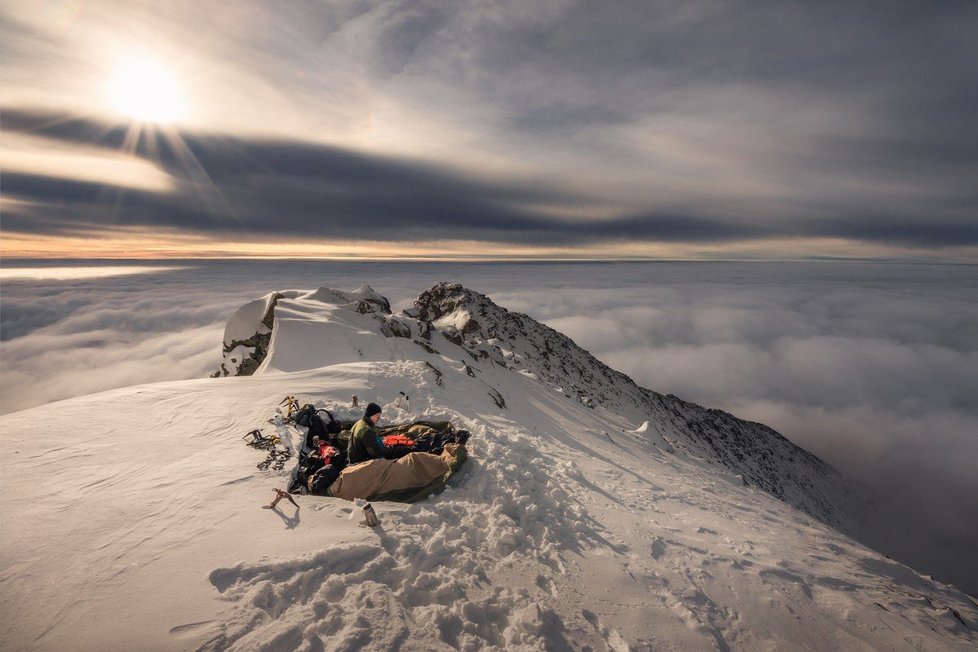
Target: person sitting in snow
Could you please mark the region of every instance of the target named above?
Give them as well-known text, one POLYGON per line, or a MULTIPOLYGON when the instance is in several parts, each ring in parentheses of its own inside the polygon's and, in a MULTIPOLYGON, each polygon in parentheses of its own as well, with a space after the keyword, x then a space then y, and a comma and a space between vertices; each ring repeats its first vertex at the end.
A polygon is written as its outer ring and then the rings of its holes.
POLYGON ((371 402, 366 407, 363 418, 355 423, 351 430, 351 434, 348 445, 347 458, 350 465, 373 459, 385 458, 387 450, 381 438, 374 427, 379 420, 382 411, 379 405, 371 402))

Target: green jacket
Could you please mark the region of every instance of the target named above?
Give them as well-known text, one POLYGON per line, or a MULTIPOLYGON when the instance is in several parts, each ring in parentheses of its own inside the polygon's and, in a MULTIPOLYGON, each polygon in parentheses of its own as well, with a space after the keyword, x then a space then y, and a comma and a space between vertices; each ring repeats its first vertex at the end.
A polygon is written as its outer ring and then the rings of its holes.
POLYGON ((355 423, 351 430, 347 454, 349 464, 356 464, 371 459, 383 458, 386 453, 386 448, 376 429, 365 420, 361 419, 355 423))

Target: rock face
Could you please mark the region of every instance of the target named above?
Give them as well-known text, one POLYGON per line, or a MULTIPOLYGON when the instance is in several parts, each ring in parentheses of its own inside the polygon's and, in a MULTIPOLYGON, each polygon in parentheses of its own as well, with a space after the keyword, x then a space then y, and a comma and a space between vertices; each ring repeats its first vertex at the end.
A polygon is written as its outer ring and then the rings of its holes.
POLYGON ((225 329, 223 348, 224 361, 219 369, 211 377, 232 376, 238 375, 245 376, 254 374, 266 355, 274 323, 274 309, 280 299, 284 297, 282 293, 274 292, 258 300, 249 303, 239 308, 229 321, 225 329))
POLYGON ((834 469, 767 426, 742 420, 722 411, 706 408, 638 386, 631 378, 605 365, 566 336, 525 315, 498 306, 486 296, 457 284, 441 283, 421 293, 410 309, 392 316, 389 301, 366 285, 352 293, 324 288, 311 292, 294 290, 275 292, 242 307, 227 325, 224 342, 225 360, 219 375, 251 375, 269 364, 282 371, 353 361, 363 357, 363 347, 390 341, 390 359, 420 359, 436 373, 438 386, 447 380, 442 371, 448 360, 468 377, 485 384, 483 391, 497 408, 506 409, 517 397, 503 395, 492 383, 492 374, 512 373, 548 387, 554 394, 586 407, 621 415, 645 427, 637 434, 668 453, 696 458, 726 470, 740 482, 764 491, 847 534, 858 534, 860 506, 856 495, 834 469), (345 341, 350 345, 343 351, 318 351, 316 340, 345 341), (363 337, 370 334, 384 336, 379 340, 363 337))

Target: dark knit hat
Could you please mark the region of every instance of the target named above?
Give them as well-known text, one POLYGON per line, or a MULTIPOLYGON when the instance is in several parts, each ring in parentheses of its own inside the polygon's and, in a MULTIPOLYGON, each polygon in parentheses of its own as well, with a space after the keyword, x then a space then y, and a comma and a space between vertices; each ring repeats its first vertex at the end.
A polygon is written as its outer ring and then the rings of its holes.
POLYGON ((378 404, 371 402, 366 407, 364 414, 364 419, 368 419, 375 414, 380 414, 382 411, 381 407, 378 404))

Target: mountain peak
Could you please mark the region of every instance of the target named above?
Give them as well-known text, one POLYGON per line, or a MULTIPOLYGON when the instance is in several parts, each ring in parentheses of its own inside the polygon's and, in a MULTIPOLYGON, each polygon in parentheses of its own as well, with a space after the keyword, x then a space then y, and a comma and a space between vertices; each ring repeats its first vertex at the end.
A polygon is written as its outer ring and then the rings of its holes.
POLYGON ((422 292, 409 310, 391 315, 389 300, 365 285, 352 293, 323 287, 311 292, 295 290, 275 292, 242 307, 229 322, 228 332, 245 333, 244 320, 252 319, 251 336, 224 342, 225 362, 219 375, 250 375, 268 369, 289 372, 366 359, 419 360, 439 374, 447 361, 460 366, 467 376, 486 386, 484 393, 498 407, 515 405, 521 397, 506 394, 507 380, 495 378, 500 374, 521 376, 523 382, 536 383, 570 404, 609 414, 630 424, 646 424, 640 434, 650 445, 725 469, 746 485, 756 487, 842 531, 856 534, 861 529, 863 500, 833 468, 763 424, 747 422, 725 412, 707 408, 638 386, 631 378, 600 361, 568 337, 526 315, 499 306, 486 295, 457 283, 441 282, 422 292), (272 329, 267 328, 269 314, 275 315, 272 329))
MULTIPOLYGON (((863 546, 839 530, 851 531, 857 496, 835 471, 767 427, 639 387, 558 332, 459 284, 439 284, 422 293, 412 309, 391 315, 388 300, 365 286, 351 292, 326 288, 272 292, 235 312, 225 333, 225 369, 252 378, 181 381, 127 388, 4 416, 3 478, 9 489, 0 539, 9 567, 0 580, 0 593, 13 606, 0 636, 4 649, 70 649, 83 638, 92 649, 386 648, 741 649, 812 647, 857 649, 974 649, 978 612, 971 598, 863 546), (242 443, 242 433, 266 428, 285 395, 328 409, 342 421, 360 417, 365 401, 380 403, 386 424, 440 419, 470 431, 470 464, 437 496, 409 506, 378 502, 379 529, 360 526, 357 509, 340 499, 297 495, 297 506, 261 509, 293 469, 254 468, 262 456, 242 443), (140 445, 152 451, 152 465, 132 456, 132 414, 152 416, 154 426, 139 432, 140 445), (50 473, 55 458, 71 460, 71 473, 50 473)), ((287 449, 301 444, 303 430, 281 424, 274 429, 287 449)))

